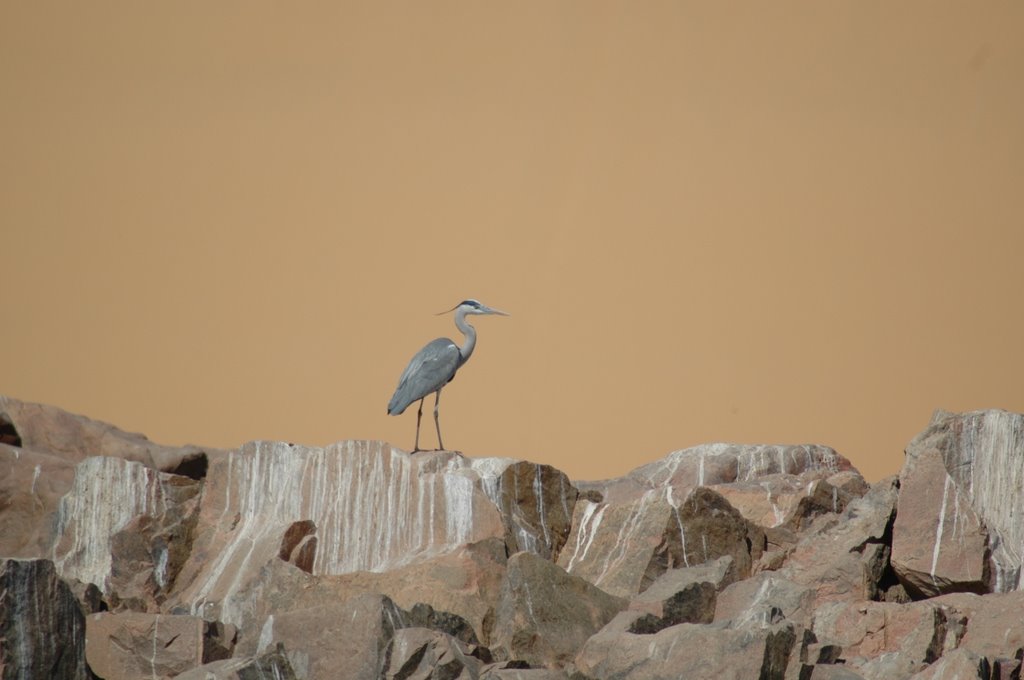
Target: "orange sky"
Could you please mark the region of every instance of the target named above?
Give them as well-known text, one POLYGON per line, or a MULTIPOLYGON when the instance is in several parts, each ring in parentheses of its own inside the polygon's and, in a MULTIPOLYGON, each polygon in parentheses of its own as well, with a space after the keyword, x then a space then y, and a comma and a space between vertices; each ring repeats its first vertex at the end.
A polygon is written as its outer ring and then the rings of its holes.
POLYGON ((442 396, 444 442, 472 456, 505 455, 551 463, 579 479, 612 476, 686 446, 712 441, 822 443, 836 447, 871 480, 898 471, 905 442, 925 426, 933 409, 1024 408, 1024 6, 1020 3, 608 3, 589 1, 546 3, 230 3, 0 3, 0 249, 4 328, 0 338, 0 394, 59 405, 172 444, 189 442, 226 447, 262 437, 319 445, 344 438, 380 438, 411 448, 416 413, 389 419, 386 404, 410 355, 435 336, 457 334, 450 317, 433 316, 468 296, 513 314, 477 319, 478 351, 442 396))

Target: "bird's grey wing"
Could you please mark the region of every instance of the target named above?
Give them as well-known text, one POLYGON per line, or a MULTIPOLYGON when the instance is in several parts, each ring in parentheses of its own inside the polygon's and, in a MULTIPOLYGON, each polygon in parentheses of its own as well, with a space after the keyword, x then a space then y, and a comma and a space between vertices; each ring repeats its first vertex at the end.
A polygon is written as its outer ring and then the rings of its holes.
POLYGON ((451 339, 439 338, 429 343, 414 356, 400 377, 398 386, 388 405, 388 414, 399 415, 412 403, 441 388, 454 376, 459 364, 460 355, 458 347, 451 339))

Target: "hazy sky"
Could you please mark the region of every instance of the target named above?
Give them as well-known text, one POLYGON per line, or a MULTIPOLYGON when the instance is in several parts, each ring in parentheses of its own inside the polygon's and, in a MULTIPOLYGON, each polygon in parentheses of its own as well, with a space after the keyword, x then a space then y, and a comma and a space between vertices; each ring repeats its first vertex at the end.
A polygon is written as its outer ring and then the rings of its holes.
MULTIPOLYGON (((0 3, 0 253, 4 319, 0 342, 0 394, 57 405, 163 441, 231 447, 255 438, 318 444, 349 438, 380 438, 411 449, 416 413, 387 417, 387 402, 408 359, 429 339, 457 334, 450 316, 433 316, 470 296, 513 315, 477 318, 478 350, 441 398, 444 443, 471 456, 515 456, 559 466, 577 479, 613 476, 682 447, 713 441, 828 444, 847 456, 871 480, 898 471, 904 446, 937 409, 1024 408, 1024 4, 905 2, 583 2, 282 3, 236 2, 0 3)), ((424 420, 424 444, 434 446, 432 421, 424 420)))

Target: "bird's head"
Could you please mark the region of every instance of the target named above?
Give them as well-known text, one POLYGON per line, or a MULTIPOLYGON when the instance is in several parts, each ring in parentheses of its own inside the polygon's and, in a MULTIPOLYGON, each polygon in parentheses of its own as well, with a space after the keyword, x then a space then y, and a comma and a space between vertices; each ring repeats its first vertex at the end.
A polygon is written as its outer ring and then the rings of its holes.
POLYGON ((445 314, 454 311, 461 314, 494 315, 510 316, 508 313, 495 309, 489 307, 474 299, 468 299, 461 302, 453 308, 439 314, 445 314))

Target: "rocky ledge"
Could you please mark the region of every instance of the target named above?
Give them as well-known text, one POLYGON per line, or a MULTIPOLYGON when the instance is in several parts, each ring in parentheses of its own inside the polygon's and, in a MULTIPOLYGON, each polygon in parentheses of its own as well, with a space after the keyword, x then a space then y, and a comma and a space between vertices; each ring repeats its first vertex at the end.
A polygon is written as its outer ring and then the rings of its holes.
POLYGON ((577 482, 551 466, 513 459, 465 458, 454 452, 409 454, 380 441, 345 441, 321 449, 276 442, 251 442, 236 450, 159 446, 138 435, 51 407, 0 397, 0 678, 178 678, 194 680, 269 678, 472 678, 530 680, 633 678, 1017 678, 1024 653, 1021 580, 1024 528, 1024 416, 1000 411, 937 413, 925 431, 909 444, 901 475, 869 485, 844 457, 827 447, 710 444, 676 452, 614 480, 577 482))

